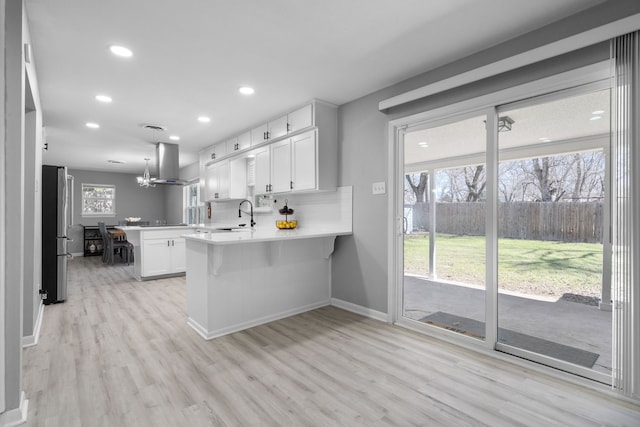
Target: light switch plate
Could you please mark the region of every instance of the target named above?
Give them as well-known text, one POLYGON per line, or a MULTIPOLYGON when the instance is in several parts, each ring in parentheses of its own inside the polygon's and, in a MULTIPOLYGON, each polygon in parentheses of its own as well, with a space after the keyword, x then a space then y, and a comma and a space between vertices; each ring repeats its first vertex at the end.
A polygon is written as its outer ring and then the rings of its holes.
POLYGON ((377 194, 385 194, 386 190, 385 187, 385 182, 383 181, 381 182, 376 182, 372 184, 372 194, 376 195, 377 194))

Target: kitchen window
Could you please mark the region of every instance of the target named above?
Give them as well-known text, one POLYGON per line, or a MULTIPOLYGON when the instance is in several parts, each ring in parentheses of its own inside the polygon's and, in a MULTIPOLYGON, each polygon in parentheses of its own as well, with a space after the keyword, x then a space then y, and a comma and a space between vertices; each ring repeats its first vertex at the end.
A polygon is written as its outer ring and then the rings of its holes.
POLYGON ((201 201, 199 180, 197 180, 188 184, 183 187, 183 204, 184 208, 183 215, 183 222, 187 224, 199 224, 204 222, 204 213, 205 207, 204 202, 201 201))
POLYGON ((116 189, 114 185, 90 184, 82 183, 82 216, 116 216, 115 205, 115 199, 116 189))

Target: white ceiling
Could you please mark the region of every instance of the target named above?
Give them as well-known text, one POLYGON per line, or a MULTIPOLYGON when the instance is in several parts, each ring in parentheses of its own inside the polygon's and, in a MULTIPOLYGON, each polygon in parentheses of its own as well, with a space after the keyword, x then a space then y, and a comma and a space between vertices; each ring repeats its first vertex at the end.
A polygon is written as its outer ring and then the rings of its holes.
POLYGON ((26 0, 27 11, 48 147, 43 162, 90 170, 141 173, 145 157, 155 158, 155 142, 169 142, 169 134, 180 135, 180 167, 196 162, 199 150, 315 98, 340 105, 390 85, 504 41, 603 2, 599 0, 403 0, 399 1, 381 0, 182 0, 106 0, 26 0), (115 57, 107 50, 110 44, 122 44, 133 50, 134 57, 126 59, 115 57), (145 123, 164 125, 168 131, 162 134, 140 128, 145 123), (239 86, 247 84, 257 89, 253 96, 245 97, 236 92, 239 86), (100 93, 111 95, 113 103, 101 105, 93 98, 100 93), (211 122, 203 125, 195 119, 200 115, 211 116, 211 122), (84 127, 89 120, 102 126, 94 130, 84 127), (108 159, 123 160, 125 164, 110 164, 108 159))

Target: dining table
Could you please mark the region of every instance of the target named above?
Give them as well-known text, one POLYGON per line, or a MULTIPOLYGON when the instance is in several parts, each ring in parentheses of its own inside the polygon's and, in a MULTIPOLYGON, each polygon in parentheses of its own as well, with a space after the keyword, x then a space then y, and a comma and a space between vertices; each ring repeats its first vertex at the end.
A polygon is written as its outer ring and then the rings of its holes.
POLYGON ((115 229, 107 229, 108 233, 116 240, 126 240, 126 234, 123 230, 115 229))

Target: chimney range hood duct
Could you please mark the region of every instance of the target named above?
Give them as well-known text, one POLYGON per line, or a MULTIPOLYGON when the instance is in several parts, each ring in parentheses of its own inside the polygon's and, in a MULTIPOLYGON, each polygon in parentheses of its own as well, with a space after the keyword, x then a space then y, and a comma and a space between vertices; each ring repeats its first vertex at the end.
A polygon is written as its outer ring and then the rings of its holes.
POLYGON ((156 184, 179 185, 183 185, 187 182, 179 179, 179 148, 177 144, 163 143, 157 143, 156 148, 156 169, 158 177, 152 181, 156 184))

